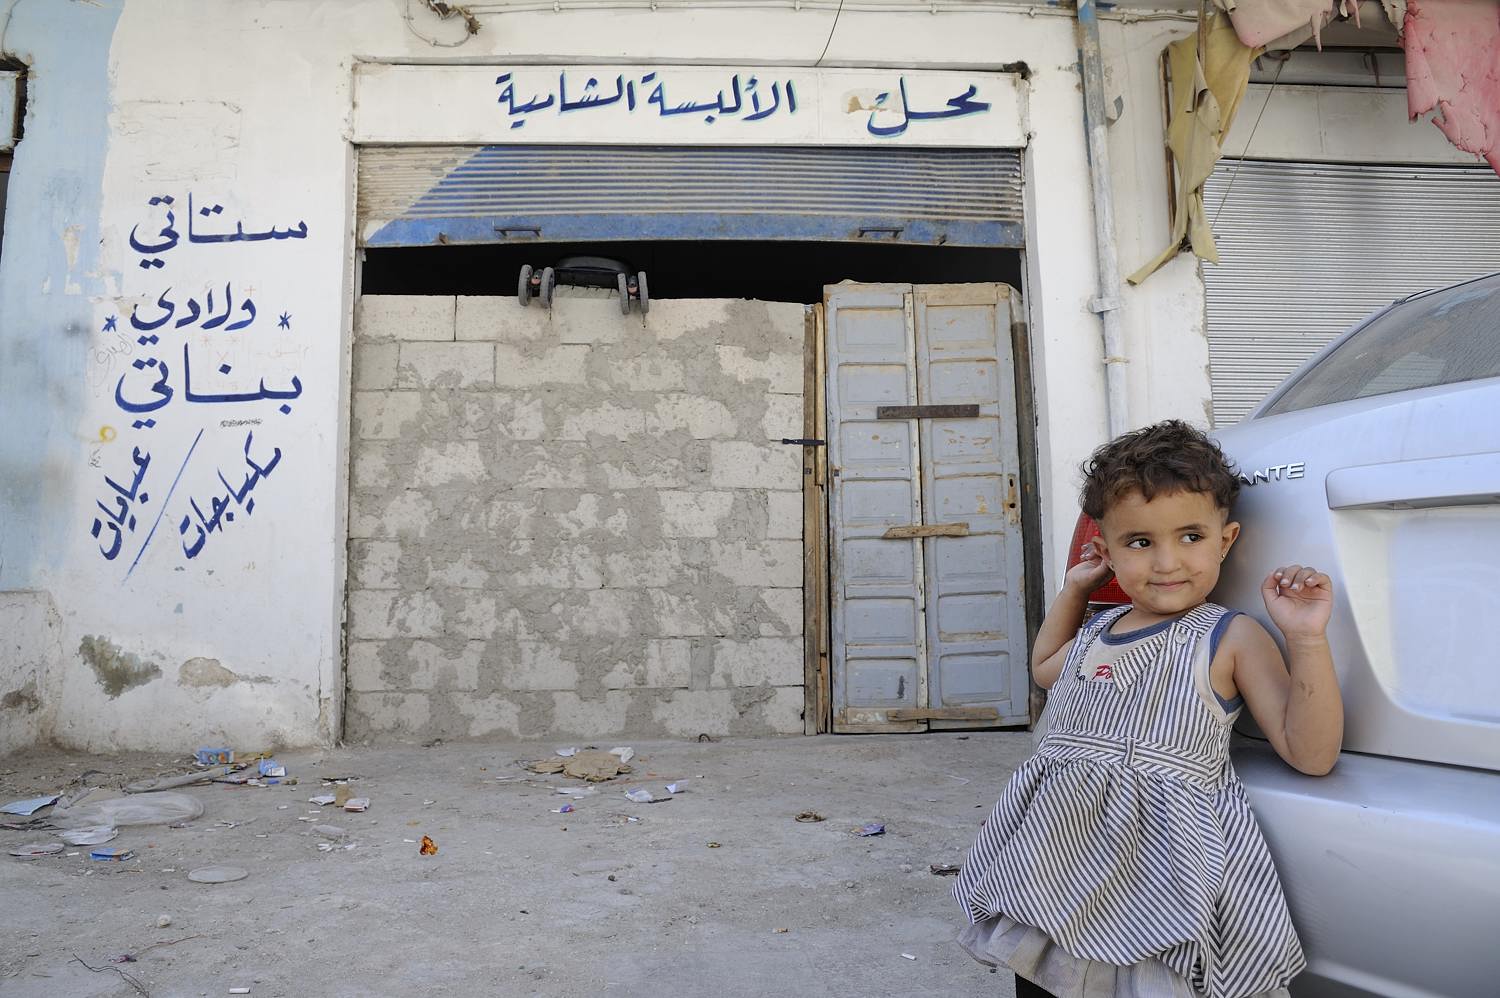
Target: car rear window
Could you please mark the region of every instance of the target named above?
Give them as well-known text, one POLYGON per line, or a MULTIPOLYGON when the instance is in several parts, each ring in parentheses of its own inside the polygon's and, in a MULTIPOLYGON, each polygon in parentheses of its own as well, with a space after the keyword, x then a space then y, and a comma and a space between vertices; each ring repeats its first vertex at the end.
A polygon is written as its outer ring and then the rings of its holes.
POLYGON ((1263 414, 1272 415, 1355 399, 1447 384, 1500 376, 1500 275, 1495 275, 1399 304, 1350 337, 1292 384, 1263 414))

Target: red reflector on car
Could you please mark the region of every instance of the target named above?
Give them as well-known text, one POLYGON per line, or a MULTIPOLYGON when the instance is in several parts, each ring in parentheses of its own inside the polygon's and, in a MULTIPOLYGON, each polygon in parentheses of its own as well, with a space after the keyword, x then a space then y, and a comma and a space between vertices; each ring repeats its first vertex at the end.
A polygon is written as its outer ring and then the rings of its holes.
MULTIPOLYGON (((1102 534, 1099 525, 1086 514, 1080 513, 1070 546, 1066 569, 1070 570, 1082 561, 1081 552, 1082 546, 1091 539, 1102 534)), ((1089 602, 1099 604, 1121 605, 1129 603, 1130 599, 1120 588, 1116 580, 1112 579, 1089 596, 1089 602)))

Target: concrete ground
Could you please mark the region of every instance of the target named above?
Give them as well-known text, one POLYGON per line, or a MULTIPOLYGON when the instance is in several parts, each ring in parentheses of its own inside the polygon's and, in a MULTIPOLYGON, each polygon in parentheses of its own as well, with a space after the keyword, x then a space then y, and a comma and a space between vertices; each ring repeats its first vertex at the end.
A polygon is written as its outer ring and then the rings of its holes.
MULTIPOLYGON (((297 786, 200 785, 183 791, 203 802, 205 813, 184 827, 125 827, 110 845, 134 849, 136 858, 122 863, 91 861, 88 846, 38 860, 11 859, 11 848, 56 837, 45 830, 0 830, 0 996, 216 996, 247 987, 251 996, 500 995, 716 996, 805 994, 852 996, 1012 996, 1010 974, 988 972, 952 942, 963 916, 948 894, 953 880, 931 874, 930 864, 959 863, 1008 775, 1031 748, 1024 733, 977 732, 918 735, 635 742, 634 774, 606 783, 568 814, 552 813, 568 799, 553 790, 579 781, 527 774, 522 763, 554 754, 554 743, 468 743, 290 752, 278 755, 297 786), (350 788, 371 801, 368 812, 323 814, 307 798, 330 790, 319 777, 354 777, 350 788), (206 886, 187 880, 188 870, 229 863, 250 873, 240 882, 206 886), (304 817, 345 828, 355 848, 323 851, 304 817), (640 785, 658 792, 675 780, 688 789, 667 803, 633 804, 623 792, 640 785), (884 822, 885 835, 861 838, 852 831, 867 822, 884 822), (436 856, 418 854, 423 834, 437 842, 436 856), (800 824, 793 816, 810 809, 827 820, 800 824)), ((150 755, 90 756, 39 750, 0 758, 0 800, 58 792, 90 769, 89 783, 106 787, 185 769, 180 760, 150 755)))

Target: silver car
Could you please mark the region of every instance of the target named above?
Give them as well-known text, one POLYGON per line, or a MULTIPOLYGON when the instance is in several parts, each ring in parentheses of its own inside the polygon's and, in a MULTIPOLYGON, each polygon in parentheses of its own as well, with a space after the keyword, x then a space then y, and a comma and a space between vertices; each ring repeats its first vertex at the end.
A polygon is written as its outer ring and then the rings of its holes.
POLYGON ((1213 599, 1257 616, 1274 636, 1258 587, 1272 566, 1293 562, 1315 565, 1334 579, 1336 598, 1329 634, 1347 713, 1343 750, 1334 772, 1322 778, 1304 776, 1283 763, 1246 717, 1232 751, 1271 849, 1310 965, 1291 987, 1295 998, 1371 996, 1478 998, 1500 995, 1500 274, 1402 300, 1357 325, 1293 375, 1242 422, 1214 434, 1242 474, 1243 488, 1234 516, 1245 525, 1213 599))
POLYGON ((1246 529, 1213 598, 1266 619, 1258 587, 1270 567, 1293 560, 1320 567, 1334 578, 1336 602, 1329 632, 1347 714, 1343 753, 1331 775, 1313 779, 1293 771, 1258 737, 1243 737, 1233 757, 1272 850, 1311 966, 1292 989, 1302 996, 1500 996, 1500 421, 1500 274, 1401 300, 1356 326, 1292 376, 1241 423, 1215 434, 1244 482, 1235 514, 1246 529))

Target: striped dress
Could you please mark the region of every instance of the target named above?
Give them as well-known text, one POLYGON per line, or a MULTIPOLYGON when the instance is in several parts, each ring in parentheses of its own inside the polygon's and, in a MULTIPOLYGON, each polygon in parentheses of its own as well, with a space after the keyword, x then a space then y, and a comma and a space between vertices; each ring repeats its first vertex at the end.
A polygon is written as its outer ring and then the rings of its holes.
POLYGON ((1279 994, 1306 965, 1274 867, 1227 751, 1234 712, 1205 703, 1209 637, 1226 609, 1204 603, 1161 628, 1147 629, 1103 665, 1096 642, 1130 607, 1103 612, 1082 628, 1048 702, 1049 729, 1032 757, 1015 772, 976 841, 953 888, 971 923, 959 940, 978 960, 1005 965, 1057 995, 1241 998, 1279 994), (1095 672, 1079 675, 1086 660, 1095 672))

